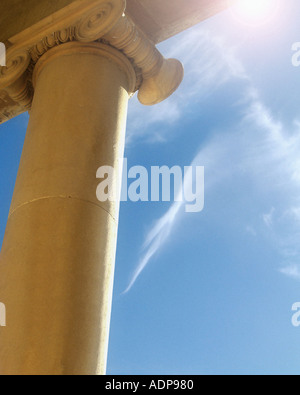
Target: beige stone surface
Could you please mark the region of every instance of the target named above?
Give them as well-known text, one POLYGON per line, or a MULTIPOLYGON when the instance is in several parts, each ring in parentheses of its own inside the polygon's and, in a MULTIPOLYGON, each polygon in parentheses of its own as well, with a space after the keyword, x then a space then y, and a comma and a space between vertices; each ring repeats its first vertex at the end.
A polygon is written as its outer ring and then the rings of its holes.
POLYGON ((92 374, 105 373, 118 219, 119 202, 100 203, 96 196, 97 183, 96 174, 98 167, 108 165, 115 167, 119 166, 119 158, 123 157, 128 97, 135 85, 135 73, 127 58, 119 52, 102 44, 69 43, 53 49, 44 56, 36 66, 36 85, 29 125, 0 259, 0 301, 6 305, 8 326, 1 329, 0 344, 0 374, 92 374))
POLYGON ((127 12, 137 24, 155 43, 163 41, 193 26, 227 8, 233 1, 231 0, 127 0, 127 12))
MULTIPOLYGON (((228 5, 228 0, 127 0, 127 14, 133 18, 133 19, 155 43, 162 41, 225 9, 228 5)), ((0 27, 0 42, 8 42, 12 37, 26 29, 31 27, 42 19, 50 16, 57 11, 79 0, 57 0, 53 1, 45 0, 1 0, 0 27)))
POLYGON ((8 43, 10 38, 37 23, 42 19, 48 17, 55 12, 75 1, 75 0, 24 0, 1 0, 0 25, 0 42, 8 43))

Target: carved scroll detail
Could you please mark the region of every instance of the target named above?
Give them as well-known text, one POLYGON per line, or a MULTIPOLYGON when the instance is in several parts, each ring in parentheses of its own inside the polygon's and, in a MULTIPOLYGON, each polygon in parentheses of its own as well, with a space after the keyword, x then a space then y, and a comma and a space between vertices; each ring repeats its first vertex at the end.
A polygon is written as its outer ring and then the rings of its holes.
POLYGON ((182 81, 184 72, 182 64, 178 60, 172 59, 166 60, 163 56, 141 30, 137 28, 133 22, 124 14, 117 23, 104 38, 113 46, 118 49, 123 51, 129 58, 133 59, 135 64, 142 70, 143 82, 138 95, 140 102, 145 105, 154 105, 168 98, 178 87, 182 81))
POLYGON ((27 50, 23 50, 21 51, 11 52, 7 57, 7 65, 0 68, 0 89, 9 85, 14 82, 23 75, 26 71, 30 63, 30 56, 27 50))
POLYGON ((113 12, 113 3, 107 2, 92 8, 89 13, 82 18, 76 25, 75 32, 75 37, 77 41, 84 42, 90 42, 95 41, 107 33, 111 28, 117 20, 117 19, 111 17, 113 12))
POLYGON ((27 51, 18 51, 11 53, 7 57, 7 63, 6 67, 0 67, 0 89, 6 90, 9 95, 11 100, 15 102, 26 111, 30 109, 31 104, 33 95, 33 92, 28 81, 28 73, 27 71, 31 60, 30 55, 27 51))

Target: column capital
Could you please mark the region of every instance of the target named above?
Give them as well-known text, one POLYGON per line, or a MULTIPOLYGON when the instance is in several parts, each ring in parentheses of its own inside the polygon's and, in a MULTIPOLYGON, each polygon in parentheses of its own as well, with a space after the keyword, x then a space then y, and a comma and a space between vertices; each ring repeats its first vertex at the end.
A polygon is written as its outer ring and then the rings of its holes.
POLYGON ((86 43, 72 41, 63 45, 59 45, 46 52, 43 56, 41 56, 35 66, 32 76, 32 83, 33 89, 35 89, 38 78, 45 66, 53 60, 59 57, 77 54, 81 55, 86 54, 103 57, 108 59, 118 65, 119 69, 123 70, 127 76, 128 86, 128 92, 134 92, 137 84, 136 78, 136 74, 131 62, 121 52, 110 46, 105 44, 96 42, 86 43))
POLYGON ((135 24, 126 14, 126 0, 78 0, 13 37, 9 40, 12 45, 8 48, 6 56, 7 62, 6 67, 0 67, 0 123, 5 121, 25 111, 30 109, 34 91, 32 80, 32 75, 36 64, 41 57, 52 48, 73 41, 84 43, 101 42, 115 48, 123 53, 131 63, 136 73, 136 84, 131 93, 139 91, 138 96, 141 103, 145 105, 154 105, 164 100, 172 94, 181 83, 183 76, 183 65, 176 59, 165 59, 152 42, 135 24))

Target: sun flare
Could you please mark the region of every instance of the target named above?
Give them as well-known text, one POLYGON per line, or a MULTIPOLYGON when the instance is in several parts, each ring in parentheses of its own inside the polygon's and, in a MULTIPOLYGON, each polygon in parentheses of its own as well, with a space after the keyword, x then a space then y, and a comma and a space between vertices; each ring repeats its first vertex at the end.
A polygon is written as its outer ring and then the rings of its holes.
POLYGON ((278 12, 279 6, 279 0, 238 0, 236 4, 232 7, 232 11, 235 17, 240 21, 245 24, 257 26, 265 24, 275 17, 278 12))

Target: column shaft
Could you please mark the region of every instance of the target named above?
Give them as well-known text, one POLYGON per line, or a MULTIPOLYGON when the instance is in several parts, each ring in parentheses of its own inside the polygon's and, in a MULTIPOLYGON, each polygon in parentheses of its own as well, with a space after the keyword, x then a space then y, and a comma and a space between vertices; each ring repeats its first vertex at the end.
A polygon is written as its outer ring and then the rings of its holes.
POLYGON ((119 166, 119 161, 123 156, 128 96, 133 90, 135 79, 134 70, 125 56, 116 50, 102 44, 90 44, 68 43, 50 50, 39 60, 34 73, 35 93, 23 152, 0 259, 0 301, 6 305, 7 327, 1 328, 0 345, 0 374, 32 375, 41 374, 52 375, 105 374, 106 364, 119 205, 111 202, 100 203, 96 196, 97 183, 96 172, 100 166, 119 166))

